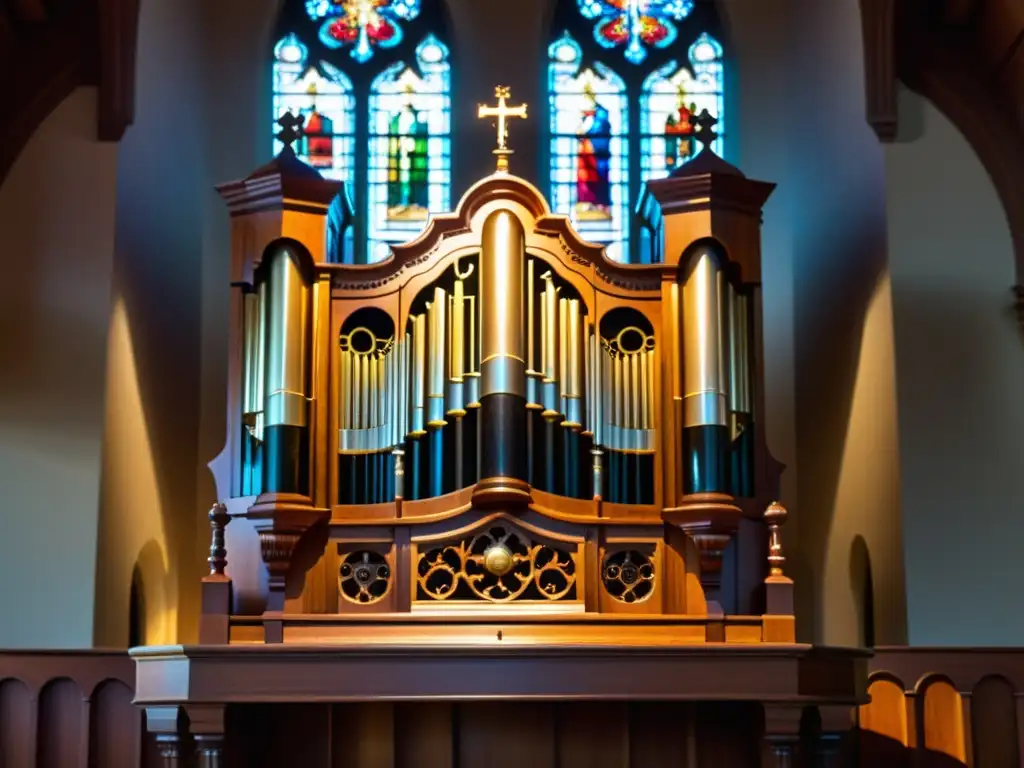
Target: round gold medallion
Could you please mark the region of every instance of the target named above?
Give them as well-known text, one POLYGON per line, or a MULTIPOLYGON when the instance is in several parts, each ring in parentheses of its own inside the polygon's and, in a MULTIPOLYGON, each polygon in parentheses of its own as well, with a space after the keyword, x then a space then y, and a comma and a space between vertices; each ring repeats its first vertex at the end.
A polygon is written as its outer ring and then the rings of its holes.
POLYGON ((513 566, 513 557, 511 552, 505 545, 497 544, 488 548, 484 553, 484 565, 487 571, 497 576, 501 576, 509 572, 513 566))

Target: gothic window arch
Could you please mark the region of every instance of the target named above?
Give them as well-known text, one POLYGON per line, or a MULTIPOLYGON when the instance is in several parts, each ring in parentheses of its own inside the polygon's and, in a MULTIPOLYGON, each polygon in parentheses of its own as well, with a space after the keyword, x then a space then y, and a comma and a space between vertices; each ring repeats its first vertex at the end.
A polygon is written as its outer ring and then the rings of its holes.
POLYGON ((642 225, 633 212, 644 180, 667 175, 697 154, 688 117, 705 109, 719 120, 713 149, 721 156, 728 140, 724 100, 724 54, 718 17, 711 0, 558 0, 548 54, 549 193, 554 210, 568 215, 584 237, 605 245, 610 258, 625 262, 641 262, 649 258, 640 247, 642 225))
MULTIPOLYGON (((287 0, 278 22, 272 54, 274 94, 272 124, 288 111, 305 117, 305 134, 295 146, 297 154, 325 176, 346 183, 343 195, 331 209, 332 223, 352 221, 350 231, 333 233, 328 242, 329 258, 337 262, 366 263, 386 259, 391 244, 413 239, 425 226, 429 214, 451 208, 451 64, 447 28, 440 0, 287 0), (344 216, 344 206, 351 206, 354 216, 344 216)), ((276 137, 272 142, 275 155, 282 147, 276 137)))

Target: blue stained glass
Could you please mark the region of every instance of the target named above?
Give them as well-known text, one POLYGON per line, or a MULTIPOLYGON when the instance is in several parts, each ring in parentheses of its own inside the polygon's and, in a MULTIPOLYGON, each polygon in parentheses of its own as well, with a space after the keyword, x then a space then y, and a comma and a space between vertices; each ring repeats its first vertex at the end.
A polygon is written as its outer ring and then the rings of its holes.
POLYGON ((403 32, 399 20, 409 21, 416 18, 420 11, 420 0, 306 0, 306 12, 313 21, 323 20, 318 36, 324 45, 331 48, 351 47, 350 56, 362 64, 372 58, 375 47, 391 48, 399 44, 403 38, 403 32))
POLYGON ((634 64, 642 63, 647 58, 647 47, 664 48, 675 42, 678 32, 675 22, 681 21, 689 16, 694 6, 694 0, 577 0, 580 13, 584 18, 595 21, 594 38, 599 45, 609 49, 624 46, 625 59, 634 64))
POLYGON ((368 179, 369 261, 378 261, 388 256, 390 244, 409 240, 422 231, 431 213, 447 211, 450 206, 450 67, 448 49, 434 35, 428 35, 417 48, 415 68, 399 61, 385 69, 372 83, 369 107, 369 174, 368 179))
POLYGON ((612 70, 599 63, 582 68, 582 52, 578 43, 567 33, 549 46, 550 152, 551 167, 550 194, 553 210, 569 216, 577 230, 587 239, 605 245, 609 258, 624 260, 628 251, 628 106, 625 84, 612 70))
MULTIPOLYGON (((307 62, 308 50, 293 33, 281 39, 274 48, 273 80, 273 116, 274 122, 287 111, 304 116, 304 134, 295 147, 296 154, 306 162, 316 168, 326 177, 348 182, 352 179, 354 163, 354 138, 355 100, 351 81, 341 72, 324 61, 313 67, 307 62)), ((274 138, 274 154, 281 152, 282 144, 274 138)))
POLYGON ((719 43, 704 32, 689 48, 689 66, 680 66, 676 61, 671 61, 651 73, 644 82, 641 100, 641 175, 643 179, 663 177, 691 159, 699 149, 692 133, 688 117, 705 109, 719 120, 714 129, 719 135, 712 147, 717 154, 723 155, 724 109, 722 48, 719 43))

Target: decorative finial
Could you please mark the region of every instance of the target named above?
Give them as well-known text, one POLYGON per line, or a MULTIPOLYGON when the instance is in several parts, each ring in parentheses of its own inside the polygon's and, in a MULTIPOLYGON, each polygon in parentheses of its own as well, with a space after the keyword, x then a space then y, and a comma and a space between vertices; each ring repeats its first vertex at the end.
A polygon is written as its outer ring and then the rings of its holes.
POLYGON ((782 568, 785 562, 780 536, 780 529, 788 517, 788 510, 777 501, 773 501, 766 509, 763 516, 769 530, 769 547, 768 560, 771 576, 783 576, 782 568))
POLYGON ((696 115, 690 114, 688 121, 694 136, 703 146, 706 149, 710 147, 717 137, 714 128, 718 121, 716 117, 710 114, 706 108, 696 115))
POLYGON ((498 102, 496 107, 479 104, 478 119, 496 118, 495 125, 497 132, 497 147, 493 153, 497 159, 497 172, 508 172, 508 160, 513 151, 507 147, 508 133, 508 126, 507 119, 512 118, 527 119, 527 104, 522 104, 515 107, 508 106, 507 101, 510 97, 510 88, 506 86, 496 86, 495 91, 495 96, 498 102))
POLYGON ((208 560, 210 567, 210 576, 224 577, 227 563, 225 541, 225 527, 231 521, 226 506, 218 501, 211 509, 208 516, 211 524, 211 539, 210 556, 208 560))
POLYGON ((305 117, 302 115, 296 115, 289 111, 280 116, 275 123, 283 129, 278 133, 276 137, 288 149, 292 149, 291 145, 296 141, 303 136, 305 117))

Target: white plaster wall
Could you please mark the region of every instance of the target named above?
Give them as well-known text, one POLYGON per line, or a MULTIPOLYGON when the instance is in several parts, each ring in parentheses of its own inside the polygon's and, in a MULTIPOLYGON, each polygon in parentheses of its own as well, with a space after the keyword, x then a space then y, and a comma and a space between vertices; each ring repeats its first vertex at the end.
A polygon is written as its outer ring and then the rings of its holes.
POLYGON ((114 244, 114 218, 117 148, 96 141, 96 91, 90 87, 74 91, 39 127, 0 188, 0 380, 0 510, 0 571, 5 585, 0 594, 0 647, 54 648, 87 647, 92 643, 96 543, 108 324, 114 244))
POLYGON ((905 90, 900 95, 901 132, 897 143, 886 149, 887 204, 897 360, 902 480, 901 490, 906 557, 909 641, 921 645, 1020 645, 1024 636, 1024 614, 1016 610, 1024 569, 1019 547, 1024 535, 1020 488, 1024 465, 1019 439, 1024 432, 1024 344, 1012 313, 1010 288, 1015 282, 1014 260, 1008 225, 992 183, 966 140, 932 104, 905 90))

